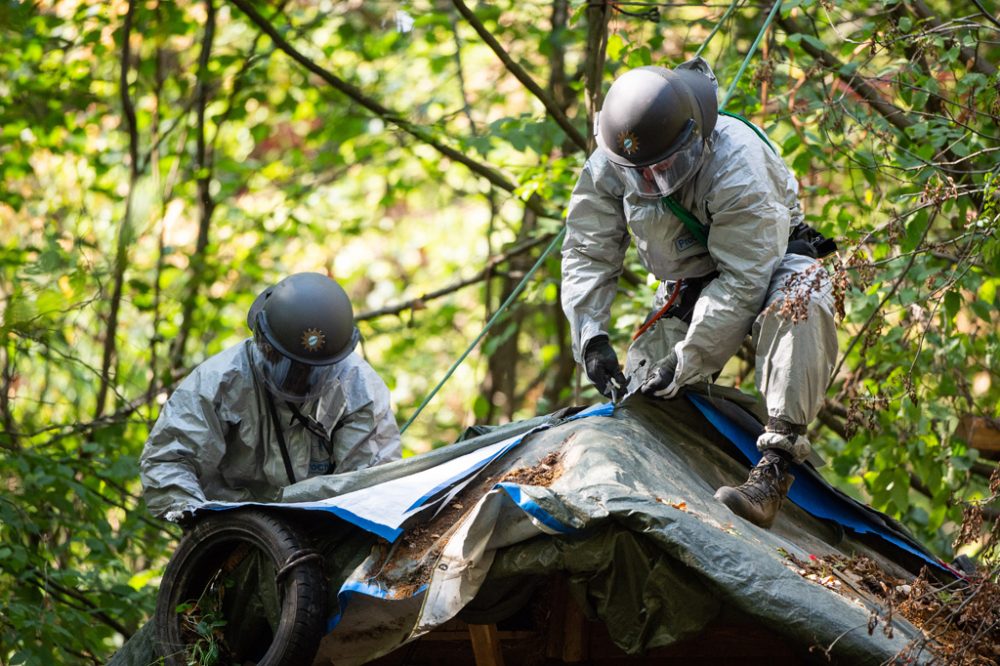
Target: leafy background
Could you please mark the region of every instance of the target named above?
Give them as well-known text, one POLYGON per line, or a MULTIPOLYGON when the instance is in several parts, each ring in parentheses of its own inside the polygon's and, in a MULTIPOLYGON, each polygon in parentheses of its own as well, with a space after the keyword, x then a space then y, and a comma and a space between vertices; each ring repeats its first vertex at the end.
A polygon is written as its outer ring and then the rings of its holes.
MULTIPOLYGON (((0 0, 0 480, 0 664, 101 663, 147 618, 178 530, 149 517, 141 500, 136 461, 150 426, 175 383, 202 360, 245 337, 245 312, 258 290, 293 271, 327 271, 348 287, 364 336, 363 353, 390 385, 398 421, 404 424, 558 233, 569 194, 589 149, 592 113, 615 74, 641 64, 675 65, 703 49, 727 92, 771 4, 538 1, 485 3, 262 0, 0 0)), ((1000 84, 997 8, 925 0, 834 2, 785 2, 726 106, 763 126, 800 179, 808 221, 841 244, 828 266, 837 275, 842 313, 839 368, 811 435, 830 462, 824 472, 834 484, 902 521, 943 557, 950 558, 964 507, 979 501, 989 522, 998 514, 986 482, 997 466, 968 445, 970 426, 1000 417, 998 363, 1000 84)), ((503 422, 599 399, 573 363, 559 300, 559 263, 556 251, 403 437, 408 455, 446 444, 469 424, 503 422)), ((615 312, 614 343, 622 353, 656 286, 631 254, 615 312)), ((752 356, 741 352, 722 379, 753 392, 752 356)))

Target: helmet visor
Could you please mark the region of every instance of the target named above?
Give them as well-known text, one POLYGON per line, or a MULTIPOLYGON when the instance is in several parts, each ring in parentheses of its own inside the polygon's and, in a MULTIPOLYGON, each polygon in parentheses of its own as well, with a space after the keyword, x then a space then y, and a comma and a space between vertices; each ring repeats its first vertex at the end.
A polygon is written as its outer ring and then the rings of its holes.
POLYGON ((704 152, 704 142, 696 124, 691 121, 677 148, 673 150, 664 158, 652 164, 641 167, 628 167, 615 164, 626 183, 631 185, 640 196, 648 198, 656 198, 666 196, 674 192, 691 177, 701 164, 704 152))
POLYGON ((302 403, 317 397, 324 387, 325 379, 331 366, 318 366, 305 364, 285 357, 265 340, 255 337, 251 352, 252 363, 270 392, 278 398, 295 403, 302 403))

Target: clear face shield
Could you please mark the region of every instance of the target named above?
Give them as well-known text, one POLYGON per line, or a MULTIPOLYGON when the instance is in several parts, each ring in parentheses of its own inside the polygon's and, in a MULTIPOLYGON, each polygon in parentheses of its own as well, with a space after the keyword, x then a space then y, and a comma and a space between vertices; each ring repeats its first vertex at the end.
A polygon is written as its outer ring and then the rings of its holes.
POLYGON ((322 391, 330 366, 320 366, 310 365, 287 358, 279 352, 260 335, 255 335, 251 348, 251 356, 254 367, 270 392, 280 399, 295 403, 304 403, 318 396, 322 391))
POLYGON ((614 164, 627 184, 631 184, 640 196, 648 198, 659 198, 673 193, 692 176, 701 164, 704 153, 704 142, 697 125, 693 120, 689 120, 673 149, 665 158, 655 163, 642 167, 630 167, 614 164))

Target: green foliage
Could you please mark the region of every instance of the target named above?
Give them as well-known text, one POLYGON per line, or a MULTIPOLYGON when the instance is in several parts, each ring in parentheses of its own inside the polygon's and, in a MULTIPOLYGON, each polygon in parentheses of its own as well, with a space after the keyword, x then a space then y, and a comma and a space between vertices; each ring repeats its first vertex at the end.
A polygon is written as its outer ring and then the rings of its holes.
MULTIPOLYGON (((120 86, 127 3, 0 3, 0 475, 5 485, 0 500, 0 664, 100 663, 147 618, 177 531, 149 518, 141 499, 136 463, 149 427, 176 381, 199 362, 243 338, 245 311, 260 288, 297 269, 327 271, 348 285, 365 339, 362 350, 392 389, 399 422, 404 423, 532 264, 559 225, 585 154, 452 6, 432 3, 256 3, 281 36, 371 102, 352 100, 291 60, 231 3, 216 3, 215 39, 204 72, 199 67, 207 14, 204 2, 134 2, 126 91, 120 86), (428 143, 451 149, 496 174, 493 183, 428 143), (123 113, 123 91, 135 112, 135 139, 123 113), (458 287, 488 266, 488 276, 458 287), (376 311, 413 300, 385 316, 376 311), (206 209, 198 181, 208 182, 206 209)), ((840 366, 814 439, 827 456, 830 481, 904 522, 946 557, 965 501, 987 497, 984 477, 995 463, 979 458, 962 427, 964 416, 1000 418, 998 288, 1000 284, 1000 191, 996 165, 1000 144, 1000 59, 994 27, 940 2, 930 8, 944 27, 896 2, 788 2, 727 107, 762 126, 798 177, 806 219, 841 245, 829 268, 838 279, 843 307, 840 366), (860 93, 863 82, 888 106, 875 106, 860 93)), ((448 443, 473 422, 521 418, 598 398, 587 382, 581 393, 559 301, 559 261, 554 256, 403 438, 408 455, 448 443)), ((598 11, 590 3, 572 2, 563 23, 560 4, 476 4, 477 19, 586 137, 589 85, 601 89, 626 67, 675 64, 692 56, 722 16, 722 7, 698 5, 661 7, 658 20, 613 11, 600 81, 590 81, 588 35, 598 11)), ((727 91, 765 16, 760 8, 741 5, 703 51, 727 91)), ((622 353, 657 287, 631 252, 615 311, 613 342, 622 353)), ((752 360, 738 359, 723 376, 752 391, 752 360)))
POLYGON ((225 641, 224 632, 227 622, 221 614, 221 597, 224 586, 207 598, 203 597, 197 601, 186 602, 177 606, 176 612, 180 617, 181 634, 184 638, 186 648, 185 659, 187 666, 211 666, 225 663, 232 659, 225 641))

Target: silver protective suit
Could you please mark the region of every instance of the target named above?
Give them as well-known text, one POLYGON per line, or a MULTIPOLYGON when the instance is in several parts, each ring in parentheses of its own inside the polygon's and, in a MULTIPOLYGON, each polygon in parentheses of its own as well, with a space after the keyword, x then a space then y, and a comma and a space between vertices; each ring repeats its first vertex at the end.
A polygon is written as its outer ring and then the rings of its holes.
MULTIPOLYGON (((642 198, 598 148, 585 164, 571 198, 562 253, 562 305, 570 323, 575 356, 580 363, 588 340, 608 332, 611 308, 629 241, 634 239, 641 263, 661 282, 719 274, 700 293, 689 326, 676 319, 663 318, 632 345, 625 364, 631 387, 641 383, 653 368, 666 365, 675 368, 675 382, 680 386, 712 379, 736 352, 749 333, 756 350, 756 380, 771 416, 805 426, 818 414, 838 350, 830 279, 818 262, 808 257, 786 253, 790 229, 803 219, 796 180, 783 161, 752 128, 737 118, 721 116, 707 144, 702 165, 673 196, 709 230, 706 249, 660 199, 642 198)), ((761 448, 783 448, 801 462, 810 452, 809 440, 766 433, 757 444, 761 448)), ((715 82, 715 76, 700 57, 680 66, 701 70, 715 82)), ((665 289, 661 286, 654 307, 665 301, 665 289)))
MULTIPOLYGON (((140 459, 141 479, 147 504, 152 514, 173 519, 207 501, 280 501, 282 488, 292 484, 287 474, 267 400, 269 396, 251 364, 251 340, 246 340, 208 359, 183 380, 166 403, 149 436, 140 459)), ((318 423, 308 429, 282 400, 273 400, 296 481, 331 472, 348 472, 401 458, 400 434, 390 407, 390 394, 385 384, 365 360, 354 353, 329 367, 324 389, 317 398, 298 406, 299 412, 318 423)))

